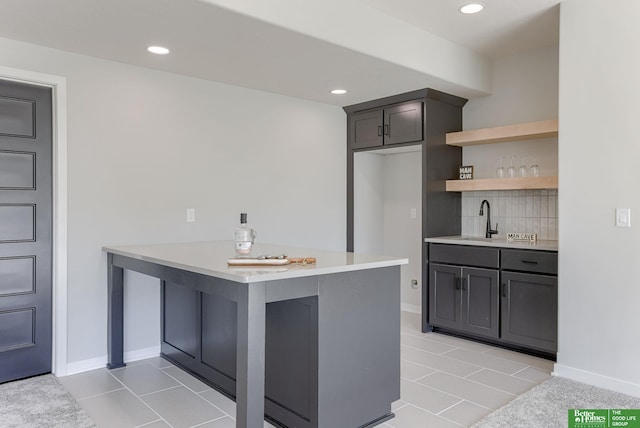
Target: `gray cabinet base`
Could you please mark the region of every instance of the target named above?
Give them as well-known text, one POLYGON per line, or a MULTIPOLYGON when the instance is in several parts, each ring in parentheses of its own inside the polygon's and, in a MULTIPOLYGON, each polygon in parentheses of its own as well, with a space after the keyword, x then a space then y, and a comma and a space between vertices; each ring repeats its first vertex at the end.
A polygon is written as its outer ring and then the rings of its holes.
MULTIPOLYGON (((267 295, 282 286, 295 286, 300 289, 316 288, 316 295, 277 301, 267 300, 265 322, 265 418, 277 426, 310 428, 357 427, 372 427, 392 418, 391 403, 400 398, 400 300, 399 267, 384 268, 286 280, 267 283, 267 295)), ((162 333, 161 352, 164 357, 229 397, 235 399, 237 311, 236 303, 221 296, 207 293, 164 280, 162 291, 162 333)))
POLYGON ((432 326, 430 326, 433 332, 475 341, 481 343, 490 344, 494 346, 530 355, 553 361, 557 361, 556 353, 547 352, 533 349, 529 347, 525 347, 503 341, 504 340, 493 340, 488 338, 454 330, 432 326))

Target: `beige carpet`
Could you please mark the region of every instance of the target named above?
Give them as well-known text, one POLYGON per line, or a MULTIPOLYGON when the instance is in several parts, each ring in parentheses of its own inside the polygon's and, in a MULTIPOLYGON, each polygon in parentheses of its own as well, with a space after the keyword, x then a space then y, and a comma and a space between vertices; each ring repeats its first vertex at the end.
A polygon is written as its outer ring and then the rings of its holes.
POLYGON ((554 377, 540 384, 484 418, 471 428, 566 428, 568 424, 568 409, 640 409, 640 398, 630 396, 576 382, 565 378, 554 377))
POLYGON ((94 423, 74 399, 64 388, 53 375, 44 375, 22 380, 0 384, 0 427, 5 428, 86 428, 95 427, 94 423))

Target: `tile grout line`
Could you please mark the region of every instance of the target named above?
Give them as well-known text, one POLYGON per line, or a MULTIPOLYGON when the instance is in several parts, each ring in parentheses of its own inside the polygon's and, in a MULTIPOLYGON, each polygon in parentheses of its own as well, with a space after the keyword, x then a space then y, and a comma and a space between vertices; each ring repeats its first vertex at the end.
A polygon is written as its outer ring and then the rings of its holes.
MULTIPOLYGON (((162 421, 167 422, 163 420, 165 419, 159 418, 159 419, 145 423, 145 424, 135 426, 134 428, 142 428, 146 426, 148 426, 152 424, 157 422, 162 421)), ((170 424, 169 426, 171 426, 170 424)))
MULTIPOLYGON (((467 378, 444 372, 441 372, 447 375, 453 376, 459 379, 474 383, 478 385, 484 386, 491 389, 501 392, 508 393, 506 394, 513 395, 515 399, 519 394, 515 394, 511 392, 503 390, 499 388, 480 382, 476 381, 472 379, 467 379, 467 378)), ((454 395, 454 396, 458 397, 458 395, 437 389, 439 391, 444 392, 450 395, 454 395)), ((460 397, 464 400, 470 401, 472 401, 467 399, 460 397)), ((436 389, 434 386, 430 388, 436 389)), ((424 385, 426 384, 422 384, 420 385, 424 385)), ((485 407, 487 406, 483 406, 481 407, 485 407)))
POLYGON ((164 369, 161 369, 165 374, 175 380, 189 390, 195 394, 200 395, 200 394, 214 389, 210 387, 183 370, 179 368, 177 368, 177 369, 190 376, 195 380, 203 384, 204 386, 208 388, 208 389, 198 392, 188 386, 182 382, 177 378, 168 373, 165 372, 164 369))
MULTIPOLYGON (((467 379, 467 378, 483 371, 488 369, 485 367, 480 367, 478 370, 463 377, 463 379, 467 379)), ((496 371, 496 373, 500 373, 498 372, 496 371)))
MULTIPOLYGON (((201 426, 208 423, 227 417, 230 417, 233 421, 235 418, 205 398, 201 396, 201 392, 202 393, 208 392, 215 389, 209 387, 205 391, 197 392, 189 387, 185 384, 179 379, 166 372, 165 369, 174 368, 180 370, 197 381, 194 377, 179 367, 172 365, 162 368, 157 367, 152 364, 151 365, 157 368, 166 375, 175 380, 179 385, 169 388, 152 392, 138 396, 138 398, 149 395, 155 393, 171 390, 181 386, 191 392, 201 400, 218 410, 222 413, 222 416, 208 420, 198 424, 191 427, 190 428, 201 426)), ((161 417, 161 419, 171 426, 168 422, 161 417)), ((207 385, 203 383, 203 385, 207 385)))
MULTIPOLYGON (((195 425, 190 426, 189 428, 193 428, 200 427, 211 422, 214 422, 225 418, 229 416, 224 412, 223 411, 224 415, 223 416, 206 421, 195 425)), ((231 418, 234 420, 236 419, 231 418)))
POLYGON ((463 399, 459 399, 461 400, 448 407, 444 409, 439 412, 435 413, 436 415, 440 416, 440 414, 450 409, 467 400, 463 399))
POLYGON ((125 389, 128 389, 124 386, 121 387, 113 390, 103 392, 89 396, 79 399, 74 397, 75 400, 79 402, 82 401, 99 397, 107 394, 125 389))
MULTIPOLYGON (((126 390, 127 390, 135 397, 145 406, 149 409, 155 414, 170 427, 173 428, 173 426, 152 408, 143 400, 140 397, 140 396, 135 393, 122 382, 114 375, 108 370, 107 369, 107 373, 108 373, 112 376, 118 381, 123 384, 126 390)), ((146 364, 151 366, 157 368, 151 364, 145 362, 140 365, 145 364, 146 364)), ((126 367, 121 368, 125 370, 126 367)))
MULTIPOLYGON (((192 390, 178 379, 165 372, 164 369, 158 367, 150 363, 146 362, 138 365, 148 365, 158 370, 178 383, 178 385, 171 387, 139 395, 135 393, 116 377, 107 370, 107 372, 119 382, 124 385, 124 388, 130 391, 141 402, 158 416, 163 421, 173 428, 171 424, 160 415, 143 400, 140 398, 156 393, 175 389, 181 386, 190 391, 199 398, 216 409, 222 412, 222 414, 230 417, 235 420, 232 415, 230 415, 226 412, 207 400, 198 393, 192 390)), ((177 369, 182 370, 178 366, 172 365, 165 368, 177 367, 177 369)), ((204 424, 221 418, 214 419, 203 422, 204 424)), ((126 367, 121 368, 126 370, 126 367)))
POLYGON ((170 387, 142 394, 136 395, 139 398, 145 397, 154 394, 171 390, 182 387, 186 389, 188 389, 187 387, 180 383, 181 384, 170 387))

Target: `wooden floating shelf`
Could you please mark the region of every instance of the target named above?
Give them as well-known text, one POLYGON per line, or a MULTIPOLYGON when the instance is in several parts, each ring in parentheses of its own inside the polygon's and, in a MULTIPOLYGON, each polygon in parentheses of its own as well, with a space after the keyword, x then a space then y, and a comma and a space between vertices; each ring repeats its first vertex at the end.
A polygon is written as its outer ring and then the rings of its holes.
POLYGON ((558 135, 558 119, 553 119, 536 122, 531 122, 505 126, 465 131, 455 132, 446 134, 446 144, 461 147, 467 146, 533 139, 554 137, 558 135))
POLYGON ((518 190, 541 189, 558 189, 558 176, 544 176, 542 177, 532 177, 500 178, 479 179, 467 180, 446 180, 446 191, 451 192, 476 191, 493 190, 518 190))

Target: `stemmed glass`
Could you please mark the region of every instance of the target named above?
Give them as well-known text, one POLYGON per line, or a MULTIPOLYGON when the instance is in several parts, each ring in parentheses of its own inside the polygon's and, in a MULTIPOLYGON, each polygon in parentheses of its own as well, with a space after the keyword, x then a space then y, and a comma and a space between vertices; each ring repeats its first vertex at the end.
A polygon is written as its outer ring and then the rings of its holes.
POLYGON ((540 175, 540 168, 537 164, 536 160, 536 156, 534 154, 533 159, 533 163, 531 167, 530 166, 530 171, 532 176, 537 177, 540 175))
POLYGON ((500 160, 500 167, 496 169, 496 174, 498 178, 504 178, 505 174, 505 169, 503 166, 504 157, 501 157, 500 160))
POLYGON ((512 178, 516 176, 516 170, 514 166, 514 162, 515 156, 511 156, 511 163, 507 170, 507 174, 509 178, 512 178))
POLYGON ((518 175, 521 177, 526 177, 528 173, 528 169, 526 165, 526 156, 522 156, 521 160, 521 164, 519 168, 518 169, 518 175))

